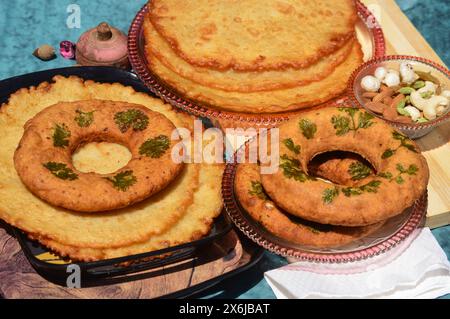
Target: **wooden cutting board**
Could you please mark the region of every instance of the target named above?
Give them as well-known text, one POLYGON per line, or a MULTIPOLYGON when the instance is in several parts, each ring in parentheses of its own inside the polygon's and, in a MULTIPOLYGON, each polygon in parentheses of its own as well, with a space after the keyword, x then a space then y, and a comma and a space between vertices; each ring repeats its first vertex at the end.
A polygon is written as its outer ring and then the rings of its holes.
MULTIPOLYGON (((430 181, 428 187, 428 208, 426 225, 432 228, 450 224, 450 121, 434 130, 429 134, 417 140, 427 160, 430 170, 430 181)), ((364 4, 370 9, 382 26, 387 46, 387 50, 386 54, 401 54, 419 56, 432 60, 440 64, 445 65, 443 62, 393 0, 363 0, 364 4)))

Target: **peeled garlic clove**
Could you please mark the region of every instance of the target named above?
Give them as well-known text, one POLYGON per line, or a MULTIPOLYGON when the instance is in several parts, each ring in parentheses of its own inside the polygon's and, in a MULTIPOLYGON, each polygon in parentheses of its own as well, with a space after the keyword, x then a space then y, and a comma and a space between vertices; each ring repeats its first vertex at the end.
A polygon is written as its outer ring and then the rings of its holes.
POLYGON ((417 121, 421 116, 421 115, 420 111, 416 108, 410 105, 409 105, 404 108, 404 109, 409 115, 413 121, 417 121))
POLYGON ((393 73, 389 72, 385 77, 383 83, 387 85, 388 87, 392 87, 397 86, 400 84, 400 77, 397 73, 393 73))
POLYGON ((384 67, 379 67, 375 70, 374 75, 375 77, 381 81, 384 79, 388 72, 386 68, 384 67))
POLYGON ((361 87, 365 90, 371 92, 378 92, 380 88, 381 84, 380 80, 373 76, 370 75, 364 76, 361 81, 361 87))
POLYGON ((399 71, 395 69, 389 69, 388 68, 387 73, 393 73, 399 75, 400 75, 399 71))
POLYGON ((400 65, 400 71, 402 82, 404 82, 408 84, 411 84, 412 83, 420 77, 414 72, 413 66, 410 63, 406 62, 402 62, 400 65))

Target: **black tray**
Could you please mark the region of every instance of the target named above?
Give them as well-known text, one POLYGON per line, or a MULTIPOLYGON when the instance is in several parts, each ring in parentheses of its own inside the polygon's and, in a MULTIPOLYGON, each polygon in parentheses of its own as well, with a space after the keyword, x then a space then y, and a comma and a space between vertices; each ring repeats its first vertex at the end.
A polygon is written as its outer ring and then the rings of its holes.
MULTIPOLYGON (((215 221, 211 231, 206 237, 196 241, 156 251, 129 256, 93 262, 85 262, 77 263, 81 270, 82 285, 94 285, 97 280, 114 277, 115 283, 120 282, 117 277, 132 273, 139 272, 161 266, 194 256, 197 249, 220 238, 228 233, 232 228, 232 224, 227 215, 222 213, 215 221), (159 256, 161 258, 150 258, 159 256)), ((133 87, 136 91, 143 92, 154 96, 135 74, 121 69, 110 67, 69 67, 42 71, 18 76, 0 81, 0 104, 7 102, 10 95, 20 89, 38 85, 43 82, 52 82, 52 78, 57 75, 66 76, 76 76, 86 80, 91 80, 103 83, 120 83, 124 85, 133 87)), ((67 270, 68 264, 56 264, 40 260, 36 256, 49 250, 34 241, 29 240, 27 236, 21 230, 15 229, 13 231, 30 263, 40 275, 52 282, 65 285, 65 281, 68 275, 67 270)), ((210 123, 204 121, 204 126, 209 127, 210 123)))

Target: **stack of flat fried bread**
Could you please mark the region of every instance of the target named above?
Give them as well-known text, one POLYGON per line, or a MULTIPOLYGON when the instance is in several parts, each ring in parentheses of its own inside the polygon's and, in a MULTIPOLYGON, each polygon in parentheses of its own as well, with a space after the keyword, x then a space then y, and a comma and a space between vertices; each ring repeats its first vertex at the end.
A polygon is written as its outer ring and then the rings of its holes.
MULTIPOLYGON (((175 180, 160 192, 139 203, 123 208, 100 214, 81 213, 53 206, 32 194, 21 181, 14 167, 13 154, 22 136, 25 123, 46 107, 62 101, 98 100, 121 101, 139 104, 164 115, 178 128, 186 128, 192 131, 194 117, 176 112, 168 105, 159 100, 119 84, 103 84, 74 77, 67 78, 56 76, 53 83, 43 83, 37 87, 25 88, 13 94, 7 103, 0 108, 0 132, 3 142, 0 151, 0 219, 26 232, 29 236, 63 256, 69 256, 72 260, 91 261, 124 256, 152 251, 187 242, 200 238, 210 231, 214 218, 220 214, 222 209, 221 188, 221 179, 223 168, 221 164, 185 164, 183 170, 175 180)), ((76 162, 85 169, 95 168, 99 171, 111 165, 95 157, 99 151, 96 146, 91 146, 85 153, 77 155, 76 162)))
POLYGON ((363 54, 355 35, 355 26, 357 15, 354 0, 325 0, 309 1, 287 0, 280 1, 260 0, 231 1, 227 0, 151 0, 148 5, 149 10, 144 21, 145 52, 149 68, 167 85, 186 98, 221 110, 250 113, 274 113, 295 110, 324 103, 338 96, 345 90, 347 82, 353 70, 362 62, 363 54))

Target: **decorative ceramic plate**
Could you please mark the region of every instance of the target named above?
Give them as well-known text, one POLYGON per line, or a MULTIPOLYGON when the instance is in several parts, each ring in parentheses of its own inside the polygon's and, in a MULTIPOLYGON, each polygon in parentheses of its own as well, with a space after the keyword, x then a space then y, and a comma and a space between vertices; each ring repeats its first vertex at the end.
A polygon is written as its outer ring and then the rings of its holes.
MULTIPOLYGON (((300 111, 271 114, 254 114, 238 113, 216 110, 208 106, 199 104, 182 97, 175 91, 160 81, 152 72, 147 65, 144 47, 143 26, 144 18, 149 9, 146 4, 137 14, 130 27, 128 37, 128 48, 130 61, 133 69, 153 93, 159 96, 168 103, 172 105, 196 116, 208 118, 214 120, 222 120, 243 123, 243 127, 249 124, 253 126, 264 126, 268 127, 275 126, 279 123, 298 113, 300 111)), ((356 29, 357 37, 362 46, 365 61, 385 55, 385 40, 380 26, 371 12, 359 1, 356 1, 359 19, 356 25, 356 29)), ((327 105, 332 104, 341 104, 348 100, 346 96, 342 96, 327 102, 327 105)))
POLYGON ((234 223, 245 235, 264 248, 272 252, 285 257, 291 257, 302 260, 329 263, 349 262, 368 258, 385 252, 395 246, 413 233, 413 231, 423 223, 425 218, 427 205, 427 192, 411 206, 400 214, 387 220, 386 223, 375 232, 351 243, 337 248, 318 248, 301 245, 289 242, 270 233, 262 226, 253 219, 250 216, 240 205, 234 191, 234 180, 238 163, 229 163, 226 167, 223 177, 222 186, 222 192, 225 209, 234 223))

